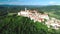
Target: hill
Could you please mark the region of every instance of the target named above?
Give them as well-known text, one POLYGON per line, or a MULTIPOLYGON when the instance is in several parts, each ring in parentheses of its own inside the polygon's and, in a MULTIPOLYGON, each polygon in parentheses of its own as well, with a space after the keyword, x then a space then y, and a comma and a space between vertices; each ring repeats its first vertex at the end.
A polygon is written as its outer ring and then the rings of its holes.
POLYGON ((27 5, 0 5, 0 15, 3 14, 3 15, 7 13, 5 12, 10 13, 16 13, 20 11, 20 10, 24 10, 25 8, 32 9, 36 9, 40 12, 45 12, 49 14, 49 16, 54 17, 58 19, 60 19, 60 6, 58 5, 46 6, 39 6, 27 5))

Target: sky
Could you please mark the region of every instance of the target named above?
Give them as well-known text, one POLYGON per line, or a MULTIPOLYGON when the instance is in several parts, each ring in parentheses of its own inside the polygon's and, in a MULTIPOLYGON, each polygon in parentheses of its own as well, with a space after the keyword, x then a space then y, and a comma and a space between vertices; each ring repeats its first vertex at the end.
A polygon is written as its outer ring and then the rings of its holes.
POLYGON ((9 5, 60 5, 60 0, 0 0, 0 5, 6 5, 4 4, 9 5))

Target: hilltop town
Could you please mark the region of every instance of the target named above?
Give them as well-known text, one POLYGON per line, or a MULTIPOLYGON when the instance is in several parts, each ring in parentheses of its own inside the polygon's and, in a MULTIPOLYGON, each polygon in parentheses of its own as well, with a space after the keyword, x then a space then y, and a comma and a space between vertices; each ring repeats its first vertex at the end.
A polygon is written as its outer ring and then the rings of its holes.
POLYGON ((57 19, 52 17, 51 18, 47 15, 49 14, 43 13, 45 14, 40 13, 36 10, 27 10, 27 8, 25 8, 25 11, 21 10, 22 11, 18 12, 19 17, 21 15, 22 16, 30 18, 32 21, 33 19, 35 23, 36 21, 41 22, 45 22, 45 23, 49 29, 50 28, 52 27, 54 29, 59 29, 60 27, 60 20, 57 19))

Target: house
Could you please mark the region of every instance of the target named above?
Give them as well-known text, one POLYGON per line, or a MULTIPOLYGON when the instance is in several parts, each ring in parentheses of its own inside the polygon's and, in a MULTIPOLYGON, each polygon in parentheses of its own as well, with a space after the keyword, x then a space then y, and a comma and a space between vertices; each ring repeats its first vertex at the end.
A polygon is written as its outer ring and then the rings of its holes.
POLYGON ((18 15, 20 15, 31 18, 33 20, 41 22, 45 20, 43 19, 45 19, 49 20, 49 16, 46 14, 37 13, 39 12, 36 10, 27 10, 27 8, 25 8, 25 11, 22 11, 18 12, 18 15))
POLYGON ((41 22, 46 20, 44 19, 48 20, 44 23, 46 24, 49 29, 51 25, 54 29, 59 29, 60 27, 60 20, 54 19, 56 18, 52 18, 50 19, 48 15, 49 14, 42 14, 37 12, 39 11, 35 10, 27 10, 27 8, 25 8, 25 11, 22 11, 18 12, 18 15, 24 16, 30 18, 32 21, 33 19, 35 23, 36 21, 41 22))

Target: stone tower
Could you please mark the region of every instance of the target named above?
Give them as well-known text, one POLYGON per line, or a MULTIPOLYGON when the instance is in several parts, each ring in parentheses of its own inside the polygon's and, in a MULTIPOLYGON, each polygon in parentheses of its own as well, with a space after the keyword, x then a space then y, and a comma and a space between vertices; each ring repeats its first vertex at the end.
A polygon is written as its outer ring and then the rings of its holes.
POLYGON ((25 12, 27 12, 27 8, 25 8, 25 12))

